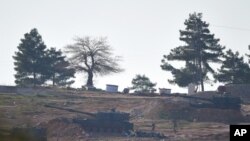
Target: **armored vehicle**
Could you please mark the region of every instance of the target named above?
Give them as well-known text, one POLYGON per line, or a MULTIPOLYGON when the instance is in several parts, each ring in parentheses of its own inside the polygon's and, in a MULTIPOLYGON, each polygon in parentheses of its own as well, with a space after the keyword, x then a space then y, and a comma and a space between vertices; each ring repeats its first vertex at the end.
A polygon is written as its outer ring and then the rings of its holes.
POLYGON ((195 103, 191 103, 191 106, 201 108, 211 108, 228 109, 240 109, 241 107, 241 102, 242 102, 240 98, 240 97, 231 96, 230 94, 225 94, 227 95, 222 95, 214 96, 210 99, 201 99, 203 100, 200 100, 204 102, 195 103))
POLYGON ((129 122, 129 113, 120 112, 113 110, 105 112, 98 112, 92 116, 92 118, 85 119, 77 118, 73 119, 73 122, 80 124, 86 130, 84 131, 95 132, 114 132, 118 133, 127 132, 130 130, 133 130, 133 124, 129 122))
POLYGON ((130 116, 130 114, 128 113, 116 111, 115 109, 111 109, 110 111, 104 112, 100 112, 94 113, 84 112, 72 109, 64 108, 56 106, 50 105, 45 105, 45 107, 53 108, 61 110, 83 114, 88 116, 91 117, 86 119, 82 118, 75 118, 74 117, 73 122, 78 124, 82 126, 83 127, 85 131, 94 132, 114 132, 118 133, 127 132, 131 130, 133 130, 133 123, 131 123, 129 122, 130 116))

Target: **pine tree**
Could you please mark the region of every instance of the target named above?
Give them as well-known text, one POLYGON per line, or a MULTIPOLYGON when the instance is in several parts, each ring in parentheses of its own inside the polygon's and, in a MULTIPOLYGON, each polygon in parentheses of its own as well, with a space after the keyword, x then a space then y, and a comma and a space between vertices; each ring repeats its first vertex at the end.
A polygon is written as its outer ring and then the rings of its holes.
POLYGON ((63 56, 61 50, 58 50, 58 51, 54 48, 49 48, 51 49, 47 50, 47 57, 48 61, 47 62, 49 63, 49 67, 47 75, 48 79, 52 81, 53 86, 57 85, 58 86, 68 86, 75 82, 72 80, 68 80, 73 77, 74 77, 75 71, 72 67, 71 69, 70 66, 69 62, 65 60, 66 56, 63 56))
MULTIPOLYGON (((250 54, 246 54, 246 55, 248 58, 248 62, 250 65, 250 54)), ((248 47, 249 51, 250 49, 250 44, 248 47)))
POLYGON ((225 55, 223 55, 224 60, 223 60, 221 68, 217 71, 219 71, 219 73, 215 74, 215 78, 220 82, 237 84, 250 83, 250 69, 248 64, 244 62, 244 58, 239 56, 239 52, 237 51, 235 54, 231 49, 227 51, 225 55))
POLYGON ((173 80, 169 80, 170 83, 178 84, 179 86, 184 87, 188 85, 189 83, 193 83, 201 86, 201 90, 204 91, 204 82, 210 79, 207 75, 209 73, 214 73, 214 70, 210 66, 209 62, 215 63, 220 62, 219 57, 223 54, 222 52, 224 48, 219 43, 219 39, 215 39, 214 34, 211 34, 208 28, 209 24, 202 20, 202 13, 194 13, 189 15, 189 19, 185 20, 184 25, 186 26, 185 30, 180 30, 180 40, 184 42, 185 44, 176 48, 172 49, 169 55, 164 55, 163 57, 161 68, 164 70, 169 71, 173 74, 174 78, 173 80), (170 61, 185 61, 185 67, 180 68, 176 68, 167 62, 170 61))
POLYGON ((152 83, 149 78, 144 75, 136 75, 136 76, 132 81, 132 85, 133 85, 131 89, 135 90, 135 92, 140 93, 146 93, 153 92, 157 89, 153 88, 156 86, 156 83, 152 83))
POLYGON ((43 74, 47 69, 48 66, 45 60, 45 52, 46 46, 43 41, 41 36, 35 28, 30 31, 31 32, 25 34, 23 39, 21 39, 21 42, 17 48, 18 48, 18 50, 13 57, 15 61, 14 63, 16 72, 15 77, 16 78, 15 82, 17 85, 28 86, 32 85, 34 86, 43 84, 46 80, 43 74))

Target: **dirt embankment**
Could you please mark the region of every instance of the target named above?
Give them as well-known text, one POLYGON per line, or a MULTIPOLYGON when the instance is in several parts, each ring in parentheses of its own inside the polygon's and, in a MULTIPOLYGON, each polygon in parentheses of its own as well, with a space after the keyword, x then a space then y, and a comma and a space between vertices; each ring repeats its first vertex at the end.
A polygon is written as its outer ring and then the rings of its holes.
POLYGON ((115 134, 97 134, 85 132, 82 127, 70 121, 72 118, 77 117, 88 118, 88 116, 77 113, 44 107, 44 105, 49 104, 64 108, 74 109, 74 110, 93 113, 100 111, 106 111, 115 108, 119 111, 131 113, 131 121, 134 125, 136 130, 145 130, 150 131, 152 128, 152 123, 156 123, 156 131, 162 132, 172 140, 216 140, 217 137, 219 141, 228 140, 228 123, 232 121, 235 122, 243 122, 242 118, 243 117, 242 111, 250 111, 249 105, 244 105, 242 110, 207 108, 197 108, 190 106, 191 99, 180 97, 154 97, 132 96, 119 94, 93 93, 95 92, 86 93, 73 93, 59 92, 53 93, 53 91, 41 92, 25 94, 0 94, 0 128, 9 129, 12 127, 17 127, 40 126, 46 128, 47 130, 48 141, 89 140, 158 140, 154 139, 130 138, 115 134), (172 121, 175 117, 178 121, 178 132, 174 134, 173 129, 172 121))

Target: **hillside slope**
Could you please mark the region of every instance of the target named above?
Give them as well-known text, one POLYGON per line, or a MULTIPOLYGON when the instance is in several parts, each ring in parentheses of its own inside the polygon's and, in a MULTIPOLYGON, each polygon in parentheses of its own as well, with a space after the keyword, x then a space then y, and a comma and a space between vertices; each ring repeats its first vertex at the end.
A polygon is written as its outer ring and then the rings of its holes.
POLYGON ((95 113, 99 111, 106 111, 115 108, 119 111, 131 113, 131 122, 134 123, 134 129, 137 130, 150 131, 152 127, 152 123, 155 123, 157 132, 165 133, 169 140, 184 140, 188 139, 193 140, 228 140, 228 134, 229 130, 228 125, 228 121, 243 122, 243 116, 240 110, 216 109, 196 108, 190 107, 189 101, 191 100, 180 97, 151 97, 133 96, 118 94, 113 94, 89 92, 56 91, 55 91, 38 91, 33 92, 14 94, 0 94, 0 135, 9 134, 2 131, 7 131, 14 127, 43 127, 47 129, 47 135, 48 141, 65 140, 97 140, 101 139, 112 140, 158 140, 157 138, 153 139, 145 138, 125 137, 115 134, 87 133, 78 125, 71 122, 72 118, 78 117, 85 118, 89 118, 89 116, 87 115, 50 108, 43 106, 46 105, 52 105, 64 108, 68 108, 86 112, 95 113), (177 119, 177 134, 173 130, 173 119, 177 119))

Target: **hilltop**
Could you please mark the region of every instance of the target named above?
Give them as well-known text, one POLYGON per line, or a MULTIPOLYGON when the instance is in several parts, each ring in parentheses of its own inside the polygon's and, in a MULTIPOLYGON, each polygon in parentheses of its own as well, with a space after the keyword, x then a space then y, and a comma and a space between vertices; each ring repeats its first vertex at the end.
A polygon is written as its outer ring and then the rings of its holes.
POLYGON ((94 113, 101 111, 106 111, 114 108, 118 111, 130 113, 131 117, 130 122, 134 123, 134 130, 150 131, 152 128, 152 123, 155 123, 157 132, 163 133, 167 136, 166 140, 212 140, 225 141, 229 139, 229 123, 240 123, 249 121, 246 115, 249 113, 250 105, 246 104, 242 104, 241 109, 233 109, 203 108, 199 108, 190 106, 190 102, 199 102, 199 100, 192 99, 180 96, 169 96, 165 97, 159 96, 150 97, 146 96, 141 96, 118 94, 114 94, 103 92, 79 91, 56 89, 30 89, 32 90, 21 91, 17 93, 0 93, 0 135, 7 135, 9 130, 14 127, 42 127, 47 129, 47 137, 48 141, 55 141, 60 139, 60 141, 75 140, 96 140, 100 139, 109 140, 159 140, 156 138, 149 138, 127 137, 116 134, 90 133, 85 132, 80 126, 71 122, 72 118, 78 117, 83 118, 89 118, 89 116, 83 114, 45 107, 44 105, 52 105, 64 108, 72 109, 85 112, 94 113), (177 121, 177 134, 173 130, 173 121, 174 117, 177 121))

